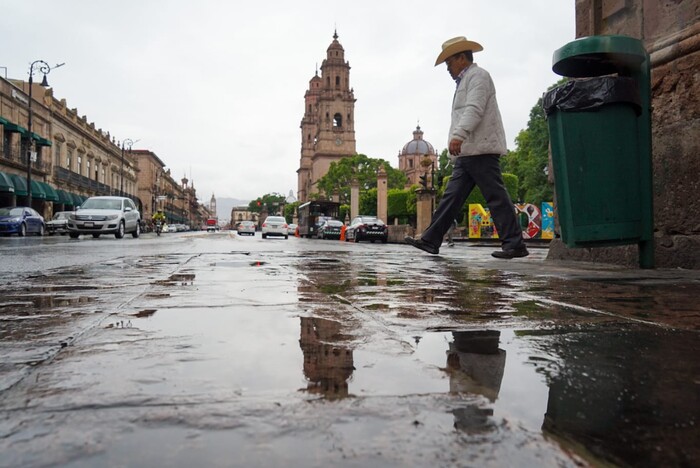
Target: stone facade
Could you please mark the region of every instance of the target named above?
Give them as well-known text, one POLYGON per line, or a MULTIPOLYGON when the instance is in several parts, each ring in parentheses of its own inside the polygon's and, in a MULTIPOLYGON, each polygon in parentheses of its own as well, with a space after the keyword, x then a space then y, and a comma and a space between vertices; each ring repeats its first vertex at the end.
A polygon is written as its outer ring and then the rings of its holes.
MULTIPOLYGON (((32 131, 36 145, 36 161, 31 164, 32 180, 46 184, 56 191, 61 191, 60 201, 38 197, 32 192, 32 206, 49 220, 55 211, 73 209, 82 199, 96 195, 115 195, 119 193, 136 198, 136 167, 129 154, 125 154, 117 141, 109 134, 88 121, 86 116, 80 116, 78 110, 69 108, 65 99, 58 100, 54 98, 52 89, 46 89, 34 82, 32 89, 32 131), (64 197, 65 193, 78 196, 69 202, 64 197)), ((18 80, 7 80, 0 78, 0 124, 3 136, 0 142, 0 171, 26 180, 28 143, 27 130, 29 94, 29 83, 18 80)), ((0 195, 3 205, 21 205, 26 203, 26 196, 16 194, 11 197, 6 193, 0 195)))
MULTIPOLYGON (((655 263, 657 267, 700 269, 700 127, 700 3, 696 0, 679 0, 660 2, 656 0, 576 0, 576 36, 619 34, 641 39, 651 57, 652 115, 655 236, 655 263)), ((566 249, 558 239, 551 244, 549 259, 572 259, 637 265, 637 246, 595 249, 566 249)))
MULTIPOLYGON (((46 89, 35 83, 32 88, 32 131, 36 146, 36 161, 31 164, 32 180, 49 186, 60 199, 52 200, 36 196, 33 191, 32 206, 48 220, 56 211, 73 210, 87 197, 99 195, 122 195, 134 199, 144 219, 150 219, 156 206, 164 208, 170 221, 199 227, 209 214, 197 204, 196 191, 186 178, 179 182, 173 179, 163 162, 149 150, 133 150, 79 114, 77 109, 68 107, 66 100, 54 98, 53 89, 46 89)), ((0 172, 18 183, 26 180, 28 143, 27 132, 29 92, 27 81, 0 79, 0 172)), ((24 205, 28 196, 8 191, 4 185, 0 190, 0 206, 24 205)))
POLYGON ((193 228, 200 228, 210 213, 204 206, 197 204, 196 191, 185 176, 178 182, 172 176, 170 170, 165 168, 164 162, 152 151, 138 149, 131 152, 138 168, 138 198, 143 201, 142 218, 149 221, 157 210, 163 210, 168 223, 183 224, 193 228))
POLYGON ((297 198, 301 204, 307 201, 310 194, 318 191, 316 185, 319 179, 327 173, 331 163, 356 154, 356 144, 354 126, 354 91, 350 86, 349 76, 350 68, 349 62, 345 61, 344 50, 335 33, 333 37, 333 41, 327 49, 327 57, 322 61, 320 77, 318 73, 309 81, 309 87, 305 94, 305 111, 301 123, 301 158, 298 173, 298 185, 297 198))

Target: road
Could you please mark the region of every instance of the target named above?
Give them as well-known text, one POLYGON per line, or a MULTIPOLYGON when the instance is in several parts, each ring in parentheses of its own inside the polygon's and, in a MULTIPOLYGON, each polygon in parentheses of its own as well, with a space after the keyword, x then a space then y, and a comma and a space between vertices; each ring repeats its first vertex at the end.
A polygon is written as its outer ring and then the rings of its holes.
POLYGON ((535 245, 529 258, 509 261, 491 259, 489 248, 463 242, 435 257, 402 245, 246 237, 224 232, 71 240, 66 237, 0 238, 2 296, 0 300, 0 467, 65 466, 371 466, 691 466, 700 464, 700 386, 697 353, 700 307, 696 299, 700 278, 696 272, 626 270, 613 267, 545 262, 546 250, 535 245))

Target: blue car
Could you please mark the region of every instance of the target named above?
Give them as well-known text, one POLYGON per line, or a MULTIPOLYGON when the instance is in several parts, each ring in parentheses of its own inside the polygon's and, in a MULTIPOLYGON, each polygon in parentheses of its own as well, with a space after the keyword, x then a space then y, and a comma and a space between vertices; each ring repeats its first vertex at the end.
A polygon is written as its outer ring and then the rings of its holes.
POLYGON ((45 231, 45 225, 44 218, 36 211, 29 207, 5 207, 0 209, 0 235, 18 234, 18 236, 22 237, 30 233, 33 233, 39 236, 43 236, 45 231))

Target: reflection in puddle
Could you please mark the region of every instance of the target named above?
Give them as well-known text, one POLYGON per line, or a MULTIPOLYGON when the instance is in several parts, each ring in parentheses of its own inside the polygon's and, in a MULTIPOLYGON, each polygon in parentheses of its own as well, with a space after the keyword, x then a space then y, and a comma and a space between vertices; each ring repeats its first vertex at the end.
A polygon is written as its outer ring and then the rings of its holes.
POLYGON ((177 273, 179 274, 172 274, 168 279, 164 280, 159 280, 155 281, 155 284, 167 286, 186 286, 194 284, 195 274, 177 273))
POLYGON ((335 321, 319 318, 301 317, 301 328, 300 345, 304 356, 303 371, 309 382, 306 391, 312 394, 319 394, 329 399, 348 397, 348 382, 354 370, 352 349, 346 346, 340 346, 340 342, 348 340, 341 333, 341 324, 335 321))
POLYGON ((143 318, 152 316, 158 310, 156 309, 145 309, 131 315, 139 318, 143 318))

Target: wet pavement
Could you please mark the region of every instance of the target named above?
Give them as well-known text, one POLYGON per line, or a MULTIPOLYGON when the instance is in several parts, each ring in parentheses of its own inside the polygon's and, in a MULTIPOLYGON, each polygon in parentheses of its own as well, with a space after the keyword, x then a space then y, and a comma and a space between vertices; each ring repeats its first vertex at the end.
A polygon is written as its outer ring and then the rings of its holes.
POLYGON ((65 239, 0 242, 4 265, 0 273, 0 466, 304 466, 700 466, 700 361, 698 357, 700 326, 700 272, 681 270, 629 270, 610 266, 545 262, 546 249, 533 245, 531 257, 510 261, 491 259, 491 248, 462 243, 433 257, 404 245, 356 244, 298 239, 241 238, 233 234, 180 234, 155 238, 69 241, 65 239))

